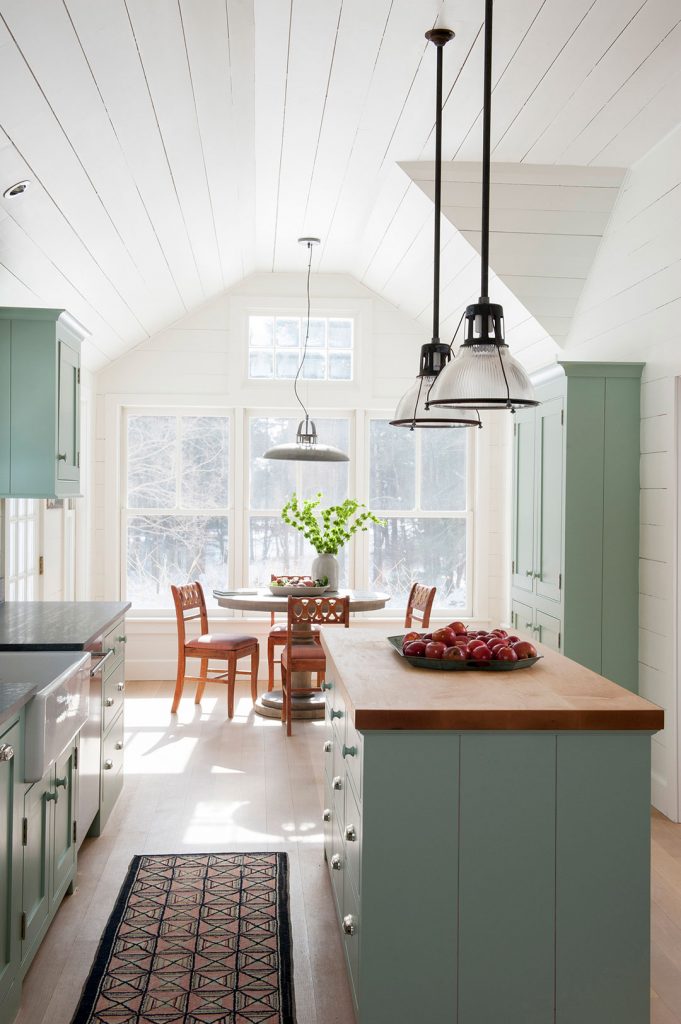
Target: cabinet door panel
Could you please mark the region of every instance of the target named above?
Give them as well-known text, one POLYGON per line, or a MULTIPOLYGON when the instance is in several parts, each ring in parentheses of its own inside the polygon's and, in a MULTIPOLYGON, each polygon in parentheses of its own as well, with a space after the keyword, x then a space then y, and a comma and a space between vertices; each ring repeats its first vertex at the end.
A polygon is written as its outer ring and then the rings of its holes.
POLYGON ((4 746, 6 755, 12 750, 14 754, 10 759, 0 761, 0 1004, 13 981, 16 970, 18 955, 18 925, 19 913, 18 896, 20 892, 20 818, 14 806, 14 793, 17 782, 16 769, 19 756, 20 727, 18 723, 0 737, 0 746, 4 746))
POLYGON ((562 641, 562 633, 561 620, 538 609, 535 613, 536 628, 535 633, 539 641, 554 650, 560 652, 562 641))
POLYGON ((534 627, 534 612, 531 606, 512 599, 512 623, 513 629, 520 633, 532 634, 534 627))
POLYGON ((27 821, 23 860, 23 869, 22 906, 25 917, 24 936, 22 944, 22 962, 26 959, 47 919, 49 911, 49 854, 51 842, 49 799, 53 794, 51 771, 41 781, 34 784, 26 794, 24 804, 24 815, 27 821))
POLYGON ((536 553, 535 562, 535 590, 538 595, 558 601, 561 596, 562 569, 563 499, 563 398, 548 402, 538 409, 536 427, 537 505, 536 553))
POLYGON ((54 851, 52 869, 51 903, 54 910, 62 899, 64 884, 74 867, 76 846, 73 837, 73 826, 75 810, 74 803, 74 772, 73 767, 74 751, 72 747, 56 761, 55 768, 55 792, 57 796, 54 806, 54 851))
POLYGON ((531 592, 533 582, 534 560, 534 536, 535 502, 534 478, 535 472, 535 410, 531 409, 516 414, 514 437, 513 495, 513 528, 512 549, 513 567, 512 582, 514 587, 531 592))
POLYGON ((79 353, 60 340, 59 347, 58 416, 58 429, 57 476, 59 480, 77 481, 79 476, 79 353))
POLYGON ((9 321, 0 321, 0 495, 6 495, 10 493, 10 425, 11 407, 10 370, 11 366, 10 357, 11 329, 9 321))

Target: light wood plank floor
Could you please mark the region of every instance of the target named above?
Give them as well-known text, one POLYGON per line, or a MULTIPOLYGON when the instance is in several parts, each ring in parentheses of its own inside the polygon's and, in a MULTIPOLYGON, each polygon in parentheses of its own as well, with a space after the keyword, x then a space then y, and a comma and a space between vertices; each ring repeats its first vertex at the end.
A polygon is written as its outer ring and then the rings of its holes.
MULTIPOLYGON (((295 982, 298 1024, 351 1024, 354 1020, 323 854, 320 822, 322 802, 321 722, 295 723, 293 737, 286 742, 280 723, 254 716, 245 684, 238 684, 235 718, 227 722, 225 687, 208 686, 201 709, 185 698, 175 721, 170 718, 171 683, 129 683, 126 701, 126 785, 103 837, 82 844, 76 893, 66 898, 25 980, 18 1024, 69 1024, 99 940, 131 858, 136 853, 205 852, 215 850, 286 850, 290 857, 295 982)), ((681 1024, 681 827, 653 812, 652 1024, 681 1024)))

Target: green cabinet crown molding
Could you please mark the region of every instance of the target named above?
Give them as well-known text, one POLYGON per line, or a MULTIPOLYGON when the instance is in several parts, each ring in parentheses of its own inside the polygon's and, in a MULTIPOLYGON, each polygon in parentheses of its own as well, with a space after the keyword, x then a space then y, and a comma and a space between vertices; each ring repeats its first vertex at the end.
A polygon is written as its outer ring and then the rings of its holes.
POLYGON ((563 368, 567 377, 597 377, 620 378, 633 378, 640 379, 645 364, 636 362, 608 363, 559 360, 558 365, 563 368))

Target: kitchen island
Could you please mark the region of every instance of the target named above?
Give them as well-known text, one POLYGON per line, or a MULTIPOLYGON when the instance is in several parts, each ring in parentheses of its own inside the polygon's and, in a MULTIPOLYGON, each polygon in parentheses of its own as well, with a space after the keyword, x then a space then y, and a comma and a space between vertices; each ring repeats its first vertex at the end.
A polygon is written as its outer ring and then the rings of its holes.
POLYGON ((327 704, 325 750, 325 849, 358 1019, 363 1024, 405 1024, 414 1020, 475 1024, 502 1021, 506 1024, 643 1024, 650 1020, 650 736, 663 726, 663 710, 549 649, 539 649, 544 659, 530 669, 513 672, 443 672, 411 668, 375 629, 321 630, 327 658, 327 704))

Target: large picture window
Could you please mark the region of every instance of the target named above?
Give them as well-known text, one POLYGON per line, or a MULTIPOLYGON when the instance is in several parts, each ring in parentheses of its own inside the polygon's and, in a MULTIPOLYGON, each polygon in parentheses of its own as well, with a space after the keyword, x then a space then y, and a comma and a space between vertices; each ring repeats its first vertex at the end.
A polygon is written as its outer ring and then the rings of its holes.
POLYGON ((163 608, 172 606, 170 585, 200 580, 209 599, 213 588, 227 586, 229 535, 229 421, 226 416, 128 412, 126 420, 125 528, 125 569, 126 595, 136 608, 163 608))
POLYGON ((391 427, 386 419, 371 418, 369 422, 369 506, 388 523, 386 527, 372 526, 369 534, 368 579, 369 588, 388 591, 392 595, 391 608, 404 607, 412 581, 417 580, 437 587, 436 608, 456 610, 463 614, 470 606, 468 573, 470 533, 469 514, 469 461, 470 431, 463 429, 410 431, 391 427))
MULTIPOLYGON (((264 460, 262 454, 273 445, 295 441, 298 418, 251 415, 248 422, 249 436, 248 466, 249 480, 249 505, 247 513, 248 560, 246 570, 249 585, 269 584, 271 574, 309 572, 315 552, 298 531, 293 530, 281 520, 280 510, 293 491, 301 497, 310 498, 321 492, 324 505, 340 503, 348 497, 348 464, 264 460)), ((348 451, 350 438, 349 420, 343 417, 323 419, 315 416, 318 433, 324 442, 348 451)), ((348 551, 345 547, 339 555, 341 585, 349 585, 348 551)))

